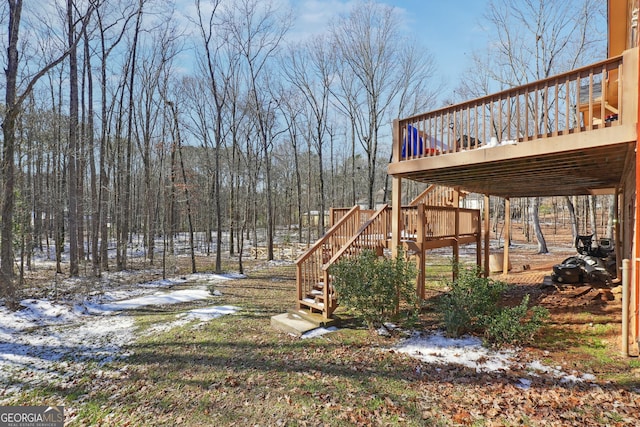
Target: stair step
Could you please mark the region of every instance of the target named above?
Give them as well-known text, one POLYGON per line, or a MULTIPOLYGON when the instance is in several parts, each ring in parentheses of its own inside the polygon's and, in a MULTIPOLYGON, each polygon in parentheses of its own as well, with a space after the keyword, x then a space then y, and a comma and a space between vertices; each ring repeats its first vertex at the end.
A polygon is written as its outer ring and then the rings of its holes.
MULTIPOLYGON (((322 293, 324 293, 324 284, 316 284, 311 291, 312 292, 318 291, 322 293)), ((332 293, 334 288, 330 284, 329 288, 329 292, 332 293)))
POLYGON ((316 313, 310 313, 309 311, 300 309, 296 310, 292 309, 287 312, 295 318, 299 317, 314 324, 318 327, 324 327, 333 326, 337 325, 340 321, 339 317, 334 316, 330 319, 325 319, 322 314, 316 313))
POLYGON ((306 299, 308 299, 312 300, 316 303, 323 303, 324 301, 324 297, 323 293, 315 294, 311 294, 311 293, 306 295, 306 299))
POLYGON ((323 310, 325 305, 324 303, 318 302, 315 300, 311 298, 304 298, 300 301, 307 305, 318 309, 323 310))

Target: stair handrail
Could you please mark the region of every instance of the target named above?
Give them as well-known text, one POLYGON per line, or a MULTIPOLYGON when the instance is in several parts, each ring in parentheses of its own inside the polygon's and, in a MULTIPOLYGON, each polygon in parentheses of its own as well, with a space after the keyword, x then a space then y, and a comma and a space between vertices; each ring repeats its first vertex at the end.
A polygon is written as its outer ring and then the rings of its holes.
POLYGON ((417 196, 409 203, 409 206, 415 206, 421 203, 424 198, 430 193, 435 191, 438 187, 436 184, 431 184, 417 196))
MULTIPOLYGON (((364 235, 368 228, 378 220, 385 212, 389 210, 388 204, 385 204, 372 215, 368 221, 363 224, 355 235, 333 255, 333 257, 326 263, 322 267, 323 271, 327 272, 330 266, 339 260, 347 250, 351 248, 357 242, 360 237, 364 235)), ((387 238, 389 226, 388 221, 388 215, 387 218, 382 218, 384 221, 383 234, 385 239, 387 238)))
POLYGON ((342 225, 344 223, 350 220, 352 216, 356 215, 360 209, 359 205, 356 205, 349 210, 343 217, 330 228, 326 232, 322 237, 318 240, 308 249, 296 259, 295 263, 297 264, 303 262, 310 256, 314 253, 313 252, 323 245, 342 225))
MULTIPOLYGON (((380 218, 384 212, 390 211, 387 204, 385 204, 374 213, 358 230, 333 256, 327 263, 323 264, 322 269, 323 279, 326 284, 328 284, 330 279, 329 270, 330 266, 337 262, 345 253, 349 249, 353 246, 356 241, 366 232, 368 228, 380 218)), ((330 295, 329 286, 324 286, 325 313, 331 314, 338 304, 334 304, 334 300, 330 295)), ((390 229, 390 225, 388 220, 391 216, 387 215, 387 218, 381 218, 384 222, 383 229, 383 235, 386 237, 390 229)))
POLYGON ((435 184, 431 184, 409 203, 409 206, 416 206, 420 204, 425 204, 428 206, 451 206, 455 207, 456 193, 460 199, 465 198, 469 193, 461 189, 435 184), (437 201, 434 203, 428 203, 427 198, 430 193, 435 193, 437 201), (449 194, 441 194, 445 192, 449 192, 449 194), (436 193, 439 189, 440 193, 436 193))

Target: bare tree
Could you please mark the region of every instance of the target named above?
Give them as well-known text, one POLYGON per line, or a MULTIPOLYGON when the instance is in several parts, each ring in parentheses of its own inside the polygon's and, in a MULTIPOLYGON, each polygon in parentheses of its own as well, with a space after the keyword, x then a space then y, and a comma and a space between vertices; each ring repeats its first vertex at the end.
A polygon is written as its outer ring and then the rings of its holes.
POLYGON ((179 50, 177 41, 180 35, 170 21, 166 20, 157 24, 152 33, 152 48, 141 53, 142 60, 137 71, 140 76, 139 81, 136 108, 136 143, 143 167, 144 197, 144 225, 145 243, 149 260, 152 265, 154 261, 156 226, 155 192, 153 186, 153 140, 159 133, 158 119, 162 117, 162 110, 166 101, 168 81, 172 72, 172 63, 179 50))
MULTIPOLYGON (((217 20, 216 11, 220 4, 220 0, 215 0, 208 5, 209 12, 206 17, 200 0, 197 0, 198 27, 202 41, 205 54, 200 64, 207 77, 208 89, 211 94, 213 103, 213 130, 214 152, 213 173, 214 177, 213 188, 213 199, 216 222, 216 257, 215 268, 216 272, 221 272, 222 268, 221 262, 222 246, 222 203, 220 191, 221 184, 220 163, 223 140, 223 117, 225 106, 228 96, 230 82, 237 70, 237 54, 233 52, 225 34, 230 28, 224 26, 222 22, 217 20)), ((211 138, 205 138, 204 141, 205 145, 211 138)), ((207 128, 206 123, 202 123, 203 127, 207 128)), ((206 129, 203 134, 206 136, 206 129)))
POLYGON ((82 238, 79 239, 78 190, 79 183, 77 170, 78 164, 78 129, 79 125, 78 82, 77 45, 79 36, 76 32, 74 11, 75 5, 73 0, 67 0, 67 7, 66 12, 67 16, 69 52, 69 132, 68 161, 68 199, 69 212, 68 217, 70 253, 69 252, 70 268, 69 274, 73 277, 79 275, 79 258, 78 245, 82 243, 82 238))
MULTIPOLYGON (((4 181, 1 216, 2 223, 0 233, 0 286, 9 306, 15 305, 15 288, 13 283, 14 275, 13 266, 14 262, 13 243, 13 226, 15 178, 15 167, 16 121, 24 101, 40 78, 67 58, 75 44, 66 48, 56 57, 44 65, 34 74, 27 77, 26 83, 19 94, 18 81, 19 68, 18 43, 22 10, 22 0, 8 0, 9 12, 7 55, 7 64, 5 68, 6 83, 5 92, 5 108, 2 125, 3 133, 3 143, 2 174, 4 181)), ((90 5, 89 9, 81 18, 82 26, 86 28, 93 5, 90 5)), ((79 41, 78 37, 75 42, 79 41)))
POLYGON ((187 215, 189 231, 189 237, 191 260, 191 273, 197 273, 194 246, 194 230, 191 207, 191 200, 189 191, 189 187, 185 171, 183 156, 178 113, 175 104, 171 101, 166 101, 166 104, 169 106, 173 120, 173 135, 174 141, 173 143, 176 147, 179 158, 181 174, 183 181, 184 191, 187 210, 187 215))
POLYGON ((123 179, 121 182, 120 191, 121 198, 119 202, 119 224, 116 255, 117 259, 117 270, 123 270, 127 268, 127 249, 130 227, 130 210, 131 190, 132 168, 133 144, 133 130, 135 82, 138 43, 141 30, 144 4, 146 0, 138 0, 138 5, 135 26, 129 60, 128 73, 128 79, 127 124, 127 132, 125 140, 125 145, 123 179))
MULTIPOLYGON (((415 76, 406 76, 407 67, 403 66, 406 40, 399 31, 398 18, 394 9, 371 1, 355 3, 348 17, 339 20, 332 30, 336 50, 338 54, 338 62, 344 65, 345 70, 340 73, 343 78, 356 80, 357 85, 345 84, 341 85, 350 91, 341 95, 348 100, 342 104, 352 107, 357 104, 362 113, 352 118, 358 119, 354 130, 367 158, 367 167, 368 183, 367 193, 369 208, 373 208, 375 203, 374 194, 379 177, 377 176, 379 139, 381 126, 387 126, 396 103, 407 94, 402 90, 406 85, 406 80, 415 76)), ((425 60, 423 56, 415 61, 425 60)))
POLYGON ((228 28, 230 36, 244 61, 249 97, 264 158, 266 189, 266 203, 267 255, 268 260, 273 260, 274 229, 271 172, 270 156, 274 135, 273 128, 278 100, 272 98, 269 87, 270 81, 268 76, 270 59, 276 54, 290 25, 290 16, 278 13, 273 2, 262 2, 255 0, 239 0, 228 15, 228 28))
POLYGON ((322 37, 312 39, 303 45, 292 47, 282 64, 283 72, 290 84, 297 89, 306 103, 308 114, 308 123, 310 127, 313 144, 318 156, 319 208, 320 213, 319 220, 319 234, 324 233, 324 213, 326 209, 326 202, 324 168, 325 158, 323 150, 327 141, 328 131, 330 87, 336 72, 336 59, 328 42, 322 37))
POLYGON ((243 101, 246 97, 242 83, 242 78, 240 72, 234 72, 229 85, 229 95, 227 104, 226 125, 231 146, 226 155, 228 167, 230 171, 229 196, 229 249, 230 255, 234 255, 234 238, 237 238, 237 247, 239 268, 242 269, 243 233, 247 228, 249 214, 247 210, 249 194, 255 194, 255 187, 247 187, 246 182, 255 174, 256 178, 262 169, 261 157, 256 156, 255 163, 247 169, 243 168, 244 152, 250 150, 250 143, 244 144, 248 139, 243 137, 243 128, 248 125, 248 111, 243 101))
POLYGON ((298 236, 298 242, 302 243, 302 208, 303 204, 302 197, 302 184, 300 162, 299 156, 300 144, 300 136, 301 131, 299 127, 298 121, 300 117, 302 108, 301 105, 303 101, 296 91, 292 90, 291 92, 283 92, 279 97, 284 100, 279 106, 283 111, 282 115, 287 124, 287 130, 293 153, 296 194, 296 208, 298 236))
POLYGON ((98 187, 98 195, 94 200, 93 235, 96 246, 99 237, 101 247, 93 253, 93 264, 94 274, 98 275, 100 270, 108 270, 108 222, 107 218, 109 205, 109 172, 110 166, 108 149, 110 132, 109 116, 114 107, 117 97, 108 97, 108 65, 110 56, 123 39, 129 23, 137 14, 137 7, 130 7, 112 14, 115 15, 112 22, 107 21, 102 8, 98 8, 96 12, 99 33, 100 87, 100 119, 101 129, 100 134, 98 166, 99 170, 98 187))

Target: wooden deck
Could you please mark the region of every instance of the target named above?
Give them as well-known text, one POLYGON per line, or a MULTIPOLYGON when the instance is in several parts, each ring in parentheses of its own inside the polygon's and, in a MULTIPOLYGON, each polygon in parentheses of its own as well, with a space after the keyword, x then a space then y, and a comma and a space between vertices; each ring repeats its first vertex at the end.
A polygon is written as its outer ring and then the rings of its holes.
POLYGON ((619 56, 540 81, 427 113, 394 121, 393 160, 387 170, 393 177, 443 185, 471 192, 506 197, 577 195, 611 192, 619 186, 635 157, 638 74, 638 49, 634 48, 619 56))

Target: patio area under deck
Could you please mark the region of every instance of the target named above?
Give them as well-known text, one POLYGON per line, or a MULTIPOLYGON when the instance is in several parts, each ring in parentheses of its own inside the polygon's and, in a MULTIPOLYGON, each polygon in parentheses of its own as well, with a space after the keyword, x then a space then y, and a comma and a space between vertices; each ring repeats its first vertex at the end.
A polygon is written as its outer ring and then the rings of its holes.
MULTIPOLYGON (((489 270, 489 223, 488 196, 497 196, 505 199, 505 216, 509 217, 510 199, 519 197, 564 196, 598 194, 614 194, 618 217, 615 223, 617 260, 632 259, 630 306, 633 332, 640 346, 640 259, 637 241, 640 237, 639 211, 636 202, 640 176, 637 164, 640 160, 640 154, 636 152, 639 128, 639 60, 637 47, 625 51, 620 55, 573 71, 474 100, 407 118, 395 120, 393 124, 393 155, 387 171, 392 178, 392 232, 391 249, 395 256, 400 243, 402 192, 402 180, 407 179, 432 184, 436 184, 485 195, 485 209, 483 225, 483 246, 484 272, 489 270)), ((503 271, 507 271, 509 255, 505 244, 503 271)), ((509 240, 508 227, 503 240, 509 240)))

